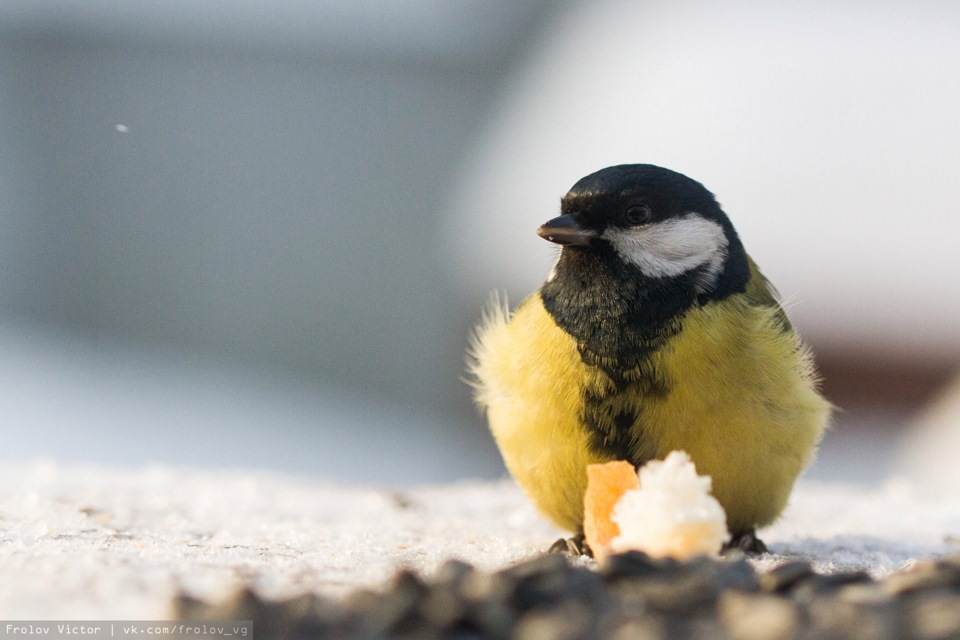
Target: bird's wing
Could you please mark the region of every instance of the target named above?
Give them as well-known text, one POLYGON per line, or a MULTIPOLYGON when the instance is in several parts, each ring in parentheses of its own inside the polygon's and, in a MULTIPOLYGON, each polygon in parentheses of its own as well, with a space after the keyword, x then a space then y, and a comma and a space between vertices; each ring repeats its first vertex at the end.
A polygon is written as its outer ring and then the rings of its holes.
POLYGON ((751 303, 757 306, 773 307, 777 309, 777 314, 782 322, 786 331, 792 330, 792 326, 782 306, 780 293, 761 272, 754 261, 748 255, 748 260, 751 276, 747 284, 745 295, 751 303))

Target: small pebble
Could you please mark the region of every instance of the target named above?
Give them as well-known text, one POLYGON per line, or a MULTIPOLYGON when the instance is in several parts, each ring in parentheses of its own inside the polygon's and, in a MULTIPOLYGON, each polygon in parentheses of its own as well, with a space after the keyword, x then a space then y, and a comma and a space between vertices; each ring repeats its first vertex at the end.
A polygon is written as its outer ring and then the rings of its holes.
POLYGON ((880 583, 874 582, 846 584, 838 589, 835 597, 842 601, 854 604, 868 606, 874 606, 887 605, 892 602, 893 597, 880 583))
POLYGON ((912 637, 923 640, 960 639, 960 600, 955 589, 936 592, 928 593, 919 597, 911 598, 906 607, 907 626, 911 631, 912 637))
POLYGON ((770 592, 781 593, 790 589, 800 580, 814 574, 812 566, 809 562, 803 561, 789 561, 782 564, 762 575, 759 580, 761 588, 765 591, 770 592))
POLYGON ((590 607, 586 604, 570 599, 553 608, 534 610, 520 619, 513 633, 518 640, 573 640, 596 637, 595 617, 590 607))
POLYGON ((788 599, 767 594, 750 594, 733 591, 722 593, 718 606, 718 612, 726 627, 731 638, 735 640, 785 640, 796 637, 800 623, 800 614, 795 604, 788 599))
POLYGON ((639 578, 663 574, 675 570, 680 564, 670 558, 657 560, 640 551, 628 551, 623 553, 610 555, 601 567, 600 572, 608 581, 624 578, 639 578))
POLYGON ((818 640, 824 638, 841 638, 853 640, 892 640, 897 637, 892 609, 887 608, 858 605, 838 599, 833 593, 828 593, 814 599, 805 609, 806 620, 804 637, 818 640))
POLYGON ((885 589, 891 593, 902 594, 927 589, 936 589, 946 587, 955 587, 960 586, 960 566, 956 566, 949 562, 924 561, 916 564, 910 568, 888 577, 884 582, 885 589))
POLYGON ((790 590, 790 594, 795 600, 808 602, 818 595, 828 593, 835 593, 842 587, 847 585, 867 583, 872 580, 869 574, 863 571, 852 571, 830 574, 811 574, 797 581, 790 590))

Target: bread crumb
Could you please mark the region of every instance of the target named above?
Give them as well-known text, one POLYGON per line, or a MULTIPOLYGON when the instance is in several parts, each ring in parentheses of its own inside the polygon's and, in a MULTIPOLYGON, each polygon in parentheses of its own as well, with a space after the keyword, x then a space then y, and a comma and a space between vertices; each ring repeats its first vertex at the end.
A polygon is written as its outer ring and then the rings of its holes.
POLYGON ((626 491, 613 508, 610 518, 618 527, 620 533, 609 542, 609 550, 615 552, 640 550, 654 557, 668 556, 679 559, 700 555, 717 555, 730 536, 727 530, 725 512, 717 500, 710 494, 712 482, 710 476, 698 476, 695 467, 688 454, 682 451, 673 451, 663 460, 651 460, 639 470, 639 488, 626 491))
POLYGON ((640 484, 635 466, 627 461, 614 461, 606 463, 587 465, 587 488, 584 498, 584 539, 598 561, 603 559, 609 551, 610 541, 621 533, 617 524, 611 520, 613 508, 627 491, 636 489, 640 484))

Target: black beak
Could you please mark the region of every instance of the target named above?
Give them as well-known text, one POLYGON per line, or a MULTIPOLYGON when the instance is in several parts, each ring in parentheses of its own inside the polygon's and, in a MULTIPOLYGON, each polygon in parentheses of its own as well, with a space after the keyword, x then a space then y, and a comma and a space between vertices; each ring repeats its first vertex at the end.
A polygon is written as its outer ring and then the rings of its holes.
POLYGON ((551 242, 561 245, 588 245, 596 235, 594 231, 581 228, 571 214, 565 214, 550 220, 539 227, 536 233, 541 237, 551 242))

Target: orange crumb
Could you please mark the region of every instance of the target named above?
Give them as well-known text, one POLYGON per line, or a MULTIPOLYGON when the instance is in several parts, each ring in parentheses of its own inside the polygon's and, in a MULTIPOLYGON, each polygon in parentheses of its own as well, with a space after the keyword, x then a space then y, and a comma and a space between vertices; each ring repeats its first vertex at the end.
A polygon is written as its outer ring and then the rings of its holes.
POLYGON ((584 498, 584 532, 585 540, 597 560, 602 560, 609 550, 610 541, 620 534, 618 525, 611 520, 612 509, 626 491, 639 488, 639 481, 636 469, 632 464, 626 461, 614 461, 606 463, 587 465, 587 487, 584 498))

